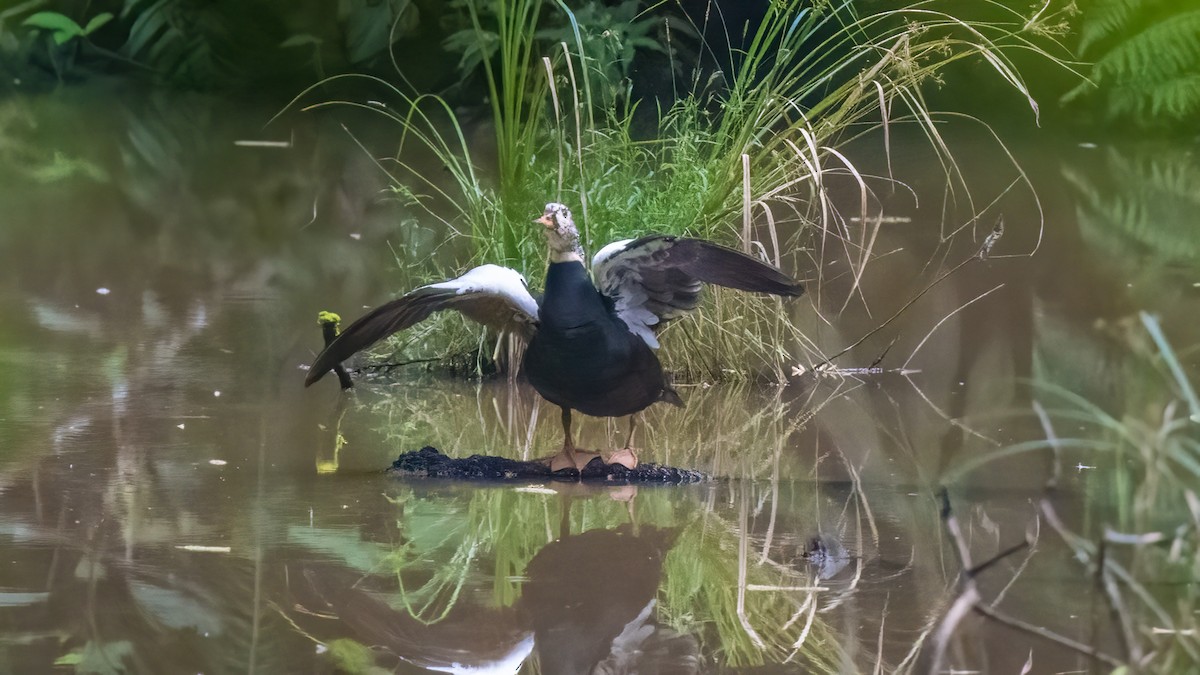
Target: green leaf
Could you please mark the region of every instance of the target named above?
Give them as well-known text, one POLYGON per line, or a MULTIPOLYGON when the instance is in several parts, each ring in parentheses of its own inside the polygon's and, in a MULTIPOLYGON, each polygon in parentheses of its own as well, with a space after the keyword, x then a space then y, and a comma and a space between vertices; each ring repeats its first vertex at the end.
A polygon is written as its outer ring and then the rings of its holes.
POLYGON ((23 21, 23 25, 55 31, 71 32, 78 34, 82 32, 82 29, 77 22, 63 14, 57 12, 47 11, 42 12, 38 12, 28 17, 23 21))
POLYGON ((83 30, 77 22, 63 14, 56 12, 45 11, 36 13, 25 19, 22 23, 27 26, 52 31, 54 35, 54 39, 57 44, 62 44, 72 38, 83 34, 83 30))
POLYGON ((415 12, 409 12, 409 0, 390 0, 378 2, 372 2, 365 0, 357 0, 343 4, 340 10, 343 14, 346 47, 350 61, 354 63, 361 63, 367 61, 388 48, 392 37, 399 38, 413 28, 416 17, 415 12), (393 25, 399 22, 393 32, 393 25))
POLYGON ((104 12, 97 15, 90 20, 84 28, 82 32, 83 35, 89 35, 113 19, 114 15, 110 12, 104 12))

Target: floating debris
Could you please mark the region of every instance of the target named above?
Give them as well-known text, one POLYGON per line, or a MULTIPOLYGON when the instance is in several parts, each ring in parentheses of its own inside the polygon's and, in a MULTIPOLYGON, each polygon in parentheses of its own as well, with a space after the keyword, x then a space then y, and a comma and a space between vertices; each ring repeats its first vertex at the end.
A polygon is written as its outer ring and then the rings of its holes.
POLYGON ((219 553, 231 553, 231 547, 227 546, 190 545, 179 545, 175 546, 176 549, 194 552, 219 553))
POLYGON ((279 148, 292 148, 292 141, 245 140, 237 140, 233 142, 235 146, 246 147, 279 148))
MULTIPOLYGON (((874 217, 868 217, 865 219, 867 223, 892 224, 906 224, 911 223, 913 219, 907 216, 876 216, 874 217)), ((861 216, 852 216, 847 218, 848 221, 854 223, 861 223, 865 221, 861 216)))
POLYGON ((537 494, 554 495, 559 494, 556 490, 539 485, 533 485, 518 487, 514 490, 517 492, 537 494))

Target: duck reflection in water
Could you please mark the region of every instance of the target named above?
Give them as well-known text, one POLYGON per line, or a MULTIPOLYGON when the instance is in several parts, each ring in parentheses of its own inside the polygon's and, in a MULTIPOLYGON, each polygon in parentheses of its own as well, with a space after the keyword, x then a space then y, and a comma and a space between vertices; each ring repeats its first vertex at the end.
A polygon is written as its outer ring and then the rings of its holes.
POLYGON ((656 622, 656 596, 665 556, 674 542, 675 531, 659 528, 624 525, 611 530, 593 530, 552 541, 528 562, 521 598, 510 608, 482 607, 461 598, 443 620, 427 625, 355 584, 359 576, 343 569, 306 569, 306 582, 316 597, 305 608, 319 614, 334 614, 356 639, 404 662, 434 672, 485 674, 517 673, 530 658, 537 659, 537 671, 549 675, 652 673, 690 674, 704 671, 696 637, 680 633, 656 622))

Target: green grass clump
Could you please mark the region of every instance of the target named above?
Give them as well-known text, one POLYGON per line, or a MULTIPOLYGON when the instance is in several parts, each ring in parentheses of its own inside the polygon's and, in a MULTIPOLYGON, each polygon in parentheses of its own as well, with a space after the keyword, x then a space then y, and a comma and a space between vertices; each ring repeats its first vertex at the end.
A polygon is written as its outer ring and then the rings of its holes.
MULTIPOLYGON (((478 42, 475 52, 485 80, 496 143, 496 166, 481 167, 450 104, 435 95, 409 93, 379 78, 368 78, 395 99, 382 105, 346 101, 324 102, 357 106, 389 117, 399 124, 400 144, 387 163, 399 191, 466 240, 471 261, 513 265, 536 286, 544 271, 545 242, 529 222, 549 200, 573 205, 585 248, 593 252, 611 240, 652 232, 705 237, 746 250, 788 270, 808 270, 814 263, 807 243, 820 238, 822 255, 844 258, 855 287, 875 252, 866 227, 851 228, 830 190, 840 184, 853 186, 859 195, 853 210, 865 221, 873 178, 862 174, 840 148, 853 139, 877 133, 887 154, 893 125, 919 126, 944 166, 952 192, 969 194, 939 127, 943 118, 924 103, 923 88, 941 84, 942 69, 964 58, 982 61, 1037 113, 1037 106, 1006 53, 1011 49, 1039 51, 1046 37, 1036 20, 1004 9, 1006 21, 981 22, 959 17, 962 5, 915 1, 899 9, 860 13, 853 2, 771 2, 762 21, 747 34, 744 49, 725 48, 734 67, 727 72, 695 69, 673 103, 658 111, 658 137, 641 141, 633 131, 634 104, 614 95, 614 53, 585 38, 577 14, 563 2, 463 0, 470 27, 455 34, 456 46, 466 51, 472 34, 478 42), (538 41, 538 27, 550 16, 565 18, 574 39, 551 44, 538 41), (419 172, 409 158, 413 149, 434 154, 450 179, 419 172)), ((692 342, 722 359, 714 372, 781 377, 782 365, 804 340, 790 316, 757 300, 731 296, 721 300, 734 314, 751 314, 758 329, 745 334, 741 346, 716 350, 728 337, 724 311, 707 311, 692 323, 692 342)), ((693 26, 691 34, 705 34, 705 26, 693 26)))

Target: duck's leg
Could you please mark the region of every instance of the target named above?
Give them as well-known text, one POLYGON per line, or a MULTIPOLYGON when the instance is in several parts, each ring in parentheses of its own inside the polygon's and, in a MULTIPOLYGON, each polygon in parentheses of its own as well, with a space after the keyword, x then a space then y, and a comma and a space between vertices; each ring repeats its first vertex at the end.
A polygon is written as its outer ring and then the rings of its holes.
POLYGON ((565 406, 561 406, 561 418, 564 434, 564 438, 562 450, 550 459, 550 467, 551 471, 556 471, 567 468, 577 468, 576 463, 576 458, 575 447, 571 429, 571 409, 565 406))
POLYGON ((620 464, 630 469, 636 468, 638 464, 638 459, 632 443, 636 426, 636 413, 629 416, 629 432, 624 447, 614 452, 606 461, 610 464, 620 464))

